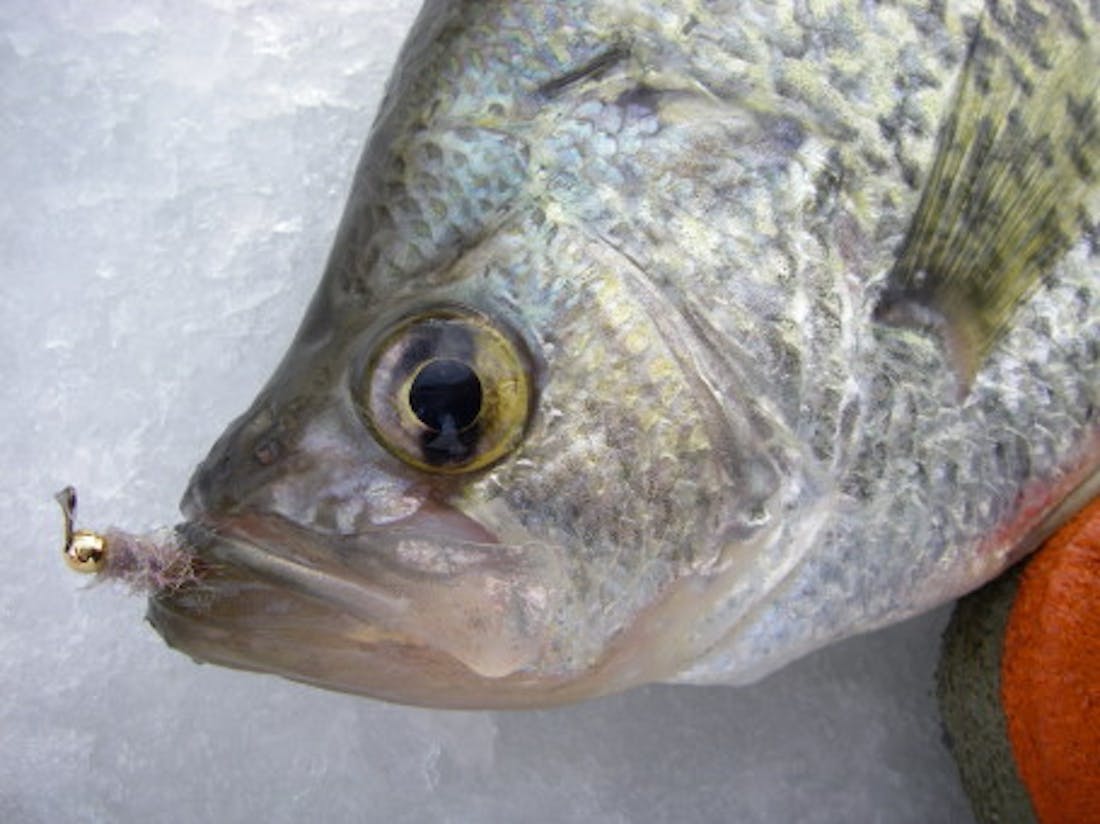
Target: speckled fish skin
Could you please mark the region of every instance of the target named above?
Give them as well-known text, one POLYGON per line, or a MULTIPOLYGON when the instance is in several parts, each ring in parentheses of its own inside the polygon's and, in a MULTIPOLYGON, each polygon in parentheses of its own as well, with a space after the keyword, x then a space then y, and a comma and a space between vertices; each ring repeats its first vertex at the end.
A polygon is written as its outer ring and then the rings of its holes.
MULTIPOLYGON (((359 168, 323 281, 292 348, 251 409, 230 427, 197 472, 183 504, 196 550, 214 565, 203 585, 153 597, 149 617, 170 643, 201 659, 404 702, 469 708, 555 704, 655 681, 744 683, 823 645, 918 613, 982 584, 1027 550, 1097 484, 1100 389, 1100 236, 1095 179, 1082 165, 1079 196, 1044 264, 1042 285, 1029 291, 963 386, 941 329, 889 325, 875 319, 914 223, 978 31, 999 47, 991 77, 1027 85, 1071 46, 1093 67, 1100 9, 1095 3, 613 2, 428 2, 404 50, 359 168), (538 405, 520 448, 484 472, 438 478, 406 466, 375 442, 348 395, 373 339, 396 316, 441 302, 472 307, 524 340, 534 359, 538 405)), ((1083 83, 1079 123, 1059 108, 1047 123, 1058 147, 1093 159, 1096 86, 1083 83)), ((1030 106, 1023 91, 1005 98, 1011 106, 1030 106)))

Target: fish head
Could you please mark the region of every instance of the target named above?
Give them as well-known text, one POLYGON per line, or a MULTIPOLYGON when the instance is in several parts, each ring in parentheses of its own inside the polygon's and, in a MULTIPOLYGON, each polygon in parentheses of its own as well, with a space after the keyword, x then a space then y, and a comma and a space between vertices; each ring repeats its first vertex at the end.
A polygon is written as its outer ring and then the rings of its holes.
POLYGON ((486 238, 440 269, 430 269, 362 299, 326 281, 285 360, 248 412, 231 425, 196 472, 184 499, 184 536, 205 564, 201 582, 153 598, 150 619, 170 643, 201 660, 277 673, 322 686, 411 703, 462 707, 550 705, 669 678, 715 639, 701 618, 707 601, 729 596, 727 581, 776 540, 777 506, 799 494, 785 481, 778 435, 752 404, 722 404, 709 383, 706 352, 685 348, 664 306, 631 262, 539 208, 516 211, 486 238))
MULTIPOLYGON (((287 355, 249 410, 230 426, 195 473, 184 499, 182 536, 205 570, 199 582, 153 596, 149 618, 167 641, 195 658, 400 702, 451 707, 516 707, 557 704, 677 677, 757 606, 811 544, 822 493, 803 459, 806 445, 774 407, 775 375, 755 367, 752 346, 726 353, 697 303, 679 299, 661 267, 639 256, 646 233, 667 232, 654 247, 678 261, 685 279, 706 258, 709 199, 678 198, 683 157, 701 159, 724 146, 725 120, 690 118, 697 102, 679 87, 661 93, 634 75, 644 65, 601 29, 594 37, 561 33, 563 50, 532 48, 517 72, 511 39, 499 36, 501 7, 431 5, 411 36, 360 164, 322 284, 287 355), (648 147, 600 179, 622 178, 614 191, 577 170, 595 116, 625 144, 648 147), (610 203, 640 243, 616 242, 613 222, 588 217, 610 203)), ((736 169, 767 168, 775 152, 795 149, 790 129, 777 129, 775 140, 743 139, 736 169)), ((507 14, 536 14, 536 7, 514 3, 507 14)))

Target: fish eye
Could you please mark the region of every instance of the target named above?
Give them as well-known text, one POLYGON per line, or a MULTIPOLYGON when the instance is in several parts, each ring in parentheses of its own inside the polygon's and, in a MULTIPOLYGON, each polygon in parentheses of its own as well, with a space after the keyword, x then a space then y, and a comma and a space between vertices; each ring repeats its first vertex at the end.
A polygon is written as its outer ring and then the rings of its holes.
POLYGON ((401 319, 377 339, 353 388, 357 408, 379 444, 407 464, 432 473, 455 474, 484 469, 517 448, 525 432, 533 405, 530 358, 522 344, 508 331, 482 313, 463 307, 443 306, 401 319))

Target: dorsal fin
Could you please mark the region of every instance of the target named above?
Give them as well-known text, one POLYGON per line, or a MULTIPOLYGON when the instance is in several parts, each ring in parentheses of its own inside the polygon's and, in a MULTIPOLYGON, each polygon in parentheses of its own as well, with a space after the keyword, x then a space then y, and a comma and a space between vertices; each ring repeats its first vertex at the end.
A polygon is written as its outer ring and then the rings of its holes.
POLYGON ((920 202, 876 312, 876 319, 889 323, 932 327, 941 332, 964 395, 983 360, 1005 331, 1016 308, 1081 233, 1084 213, 1100 187, 1100 25, 1085 7, 1069 2, 1044 2, 995 4, 974 34, 952 108, 942 128, 934 160, 920 202))

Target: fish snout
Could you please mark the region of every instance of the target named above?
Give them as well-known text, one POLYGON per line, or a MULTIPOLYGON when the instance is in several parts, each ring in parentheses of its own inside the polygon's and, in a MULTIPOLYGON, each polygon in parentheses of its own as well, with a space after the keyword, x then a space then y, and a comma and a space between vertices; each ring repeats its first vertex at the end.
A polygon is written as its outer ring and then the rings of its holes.
POLYGON ((205 515, 226 515, 240 511, 257 490, 265 486, 280 471, 287 455, 286 438, 270 409, 265 406, 258 410, 254 408, 235 420, 215 443, 206 457, 193 472, 180 504, 181 512, 189 519, 197 519, 205 515))

